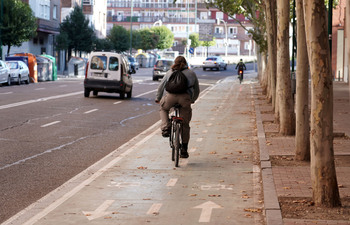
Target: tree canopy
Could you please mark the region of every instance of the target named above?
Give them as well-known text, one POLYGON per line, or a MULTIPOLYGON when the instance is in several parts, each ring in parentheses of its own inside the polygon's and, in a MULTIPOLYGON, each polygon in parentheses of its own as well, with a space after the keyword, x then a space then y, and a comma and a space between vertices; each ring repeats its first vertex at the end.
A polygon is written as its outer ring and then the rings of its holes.
POLYGON ((5 0, 3 7, 3 17, 1 27, 1 40, 3 45, 8 46, 8 50, 7 54, 9 54, 11 46, 21 46, 23 42, 30 40, 31 38, 35 36, 37 27, 36 19, 29 5, 21 1, 9 0, 5 0))
POLYGON ((155 26, 157 27, 152 27, 151 30, 152 31, 157 35, 159 36, 159 39, 156 48, 163 50, 164 49, 171 48, 173 44, 174 38, 174 34, 165 26, 155 26))
POLYGON ((85 18, 81 8, 77 5, 72 12, 64 19, 60 26, 60 33, 57 38, 56 42, 57 48, 63 50, 68 49, 68 53, 69 55, 73 49, 76 53, 79 52, 91 52, 93 49, 93 43, 96 38, 93 28, 89 26, 89 20, 85 18))

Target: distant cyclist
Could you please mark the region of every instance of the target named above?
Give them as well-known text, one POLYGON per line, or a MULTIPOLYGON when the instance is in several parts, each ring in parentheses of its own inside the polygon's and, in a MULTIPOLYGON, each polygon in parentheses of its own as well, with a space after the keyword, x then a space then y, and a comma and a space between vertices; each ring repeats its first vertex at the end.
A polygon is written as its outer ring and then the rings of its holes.
POLYGON ((242 78, 240 79, 243 79, 243 70, 246 70, 246 68, 245 64, 244 64, 242 59, 241 58, 238 64, 237 64, 235 69, 239 68, 238 69, 238 71, 237 72, 239 76, 240 72, 241 70, 242 72, 242 78))
POLYGON ((155 102, 160 104, 160 110, 162 137, 169 137, 170 133, 171 124, 169 120, 169 110, 176 104, 181 104, 180 112, 180 116, 184 119, 183 123, 183 127, 182 140, 183 144, 181 152, 181 158, 188 158, 188 144, 190 137, 190 128, 189 124, 192 117, 192 111, 191 104, 195 102, 199 95, 199 84, 198 79, 196 75, 193 71, 189 69, 186 59, 182 56, 178 56, 175 60, 171 68, 166 74, 159 85, 158 90, 156 97, 155 102), (170 77, 174 71, 180 71, 186 76, 187 80, 187 84, 184 93, 177 93, 177 94, 166 92, 167 93, 163 96, 165 89, 170 77))

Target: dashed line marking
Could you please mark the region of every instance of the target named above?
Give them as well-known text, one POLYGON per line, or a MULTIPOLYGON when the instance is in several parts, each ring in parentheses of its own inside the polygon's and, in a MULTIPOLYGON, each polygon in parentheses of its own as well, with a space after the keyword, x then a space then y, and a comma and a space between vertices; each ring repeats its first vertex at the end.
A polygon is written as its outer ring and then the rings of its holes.
POLYGON ((2 95, 6 95, 14 93, 12 92, 3 92, 5 93, 0 93, 2 95))
POLYGON ((208 127, 213 125, 211 124, 213 123, 208 123, 207 125, 208 127))
POLYGON ((197 138, 196 142, 197 141, 198 142, 202 142, 203 140, 203 138, 197 138))
POLYGON ((47 88, 35 88, 37 89, 33 89, 36 90, 43 90, 47 88))
POLYGON ((212 121, 216 119, 213 117, 209 119, 212 121))
POLYGON ((84 112, 84 114, 88 114, 99 110, 97 109, 94 109, 84 112))
POLYGON ((60 123, 62 121, 56 121, 46 124, 42 125, 41 128, 47 127, 52 125, 60 123))
POLYGON ((171 179, 170 179, 166 185, 167 187, 171 187, 175 186, 176 182, 177 184, 178 178, 173 178, 171 179))
POLYGON ((117 101, 117 102, 112 103, 116 105, 117 104, 123 103, 121 101, 117 101))
POLYGON ((202 133, 208 133, 208 130, 203 130, 202 133))
POLYGON ((147 213, 147 215, 155 215, 159 214, 160 208, 162 207, 162 203, 154 203, 150 208, 147 213))

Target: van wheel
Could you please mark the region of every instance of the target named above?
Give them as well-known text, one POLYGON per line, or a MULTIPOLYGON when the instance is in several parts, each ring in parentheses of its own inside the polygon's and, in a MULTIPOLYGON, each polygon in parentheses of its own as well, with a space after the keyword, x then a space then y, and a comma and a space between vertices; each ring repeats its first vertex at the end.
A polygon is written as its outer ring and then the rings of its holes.
POLYGON ((21 76, 19 74, 18 79, 18 83, 16 84, 21 85, 21 76))
POLYGON ((120 99, 124 99, 125 97, 125 90, 124 90, 118 94, 120 94, 120 99))
POLYGON ((96 96, 98 95, 98 91, 93 91, 93 95, 96 96))
POLYGON ((132 96, 132 87, 129 92, 127 94, 127 98, 131 98, 132 96))
POLYGON ((27 80, 24 82, 27 84, 29 84, 30 80, 29 79, 30 79, 28 75, 27 78, 27 80))
POLYGON ((90 90, 86 88, 84 90, 84 95, 87 99, 88 98, 90 94, 90 90))
POLYGON ((12 77, 8 76, 7 85, 10 86, 11 84, 11 78, 12 77))

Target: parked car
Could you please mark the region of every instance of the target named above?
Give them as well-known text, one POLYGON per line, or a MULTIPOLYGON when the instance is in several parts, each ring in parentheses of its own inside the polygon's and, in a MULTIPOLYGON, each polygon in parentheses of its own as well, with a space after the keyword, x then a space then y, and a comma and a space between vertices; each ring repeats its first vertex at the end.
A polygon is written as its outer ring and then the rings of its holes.
POLYGON ((92 52, 88 61, 86 68, 86 72, 84 82, 84 96, 89 97, 91 90, 94 96, 98 96, 98 92, 119 93, 122 100, 127 94, 127 98, 131 98, 133 85, 131 74, 128 64, 128 60, 124 55, 112 52, 92 52))
POLYGON ((174 61, 169 59, 159 59, 161 60, 157 60, 154 66, 153 71, 153 81, 157 81, 159 78, 163 78, 167 71, 171 69, 171 67, 174 63, 174 61))
POLYGON ((207 57, 205 61, 203 63, 203 70, 206 70, 207 68, 211 69, 211 70, 215 68, 215 69, 220 70, 222 67, 225 71, 227 68, 227 63, 219 56, 209 56, 211 57, 207 57))
POLYGON ((16 82, 19 86, 23 80, 27 84, 29 84, 30 80, 29 75, 29 69, 27 65, 22 61, 7 61, 6 63, 8 66, 10 70, 11 82, 16 82))
POLYGON ((130 56, 128 56, 129 66, 130 64, 130 69, 132 73, 136 73, 136 70, 140 69, 139 68, 139 64, 134 57, 130 56))
POLYGON ((1 84, 5 83, 10 86, 11 85, 11 81, 10 70, 6 63, 5 62, 5 61, 0 60, 0 82, 1 84))

